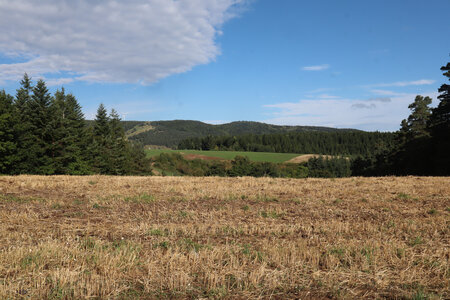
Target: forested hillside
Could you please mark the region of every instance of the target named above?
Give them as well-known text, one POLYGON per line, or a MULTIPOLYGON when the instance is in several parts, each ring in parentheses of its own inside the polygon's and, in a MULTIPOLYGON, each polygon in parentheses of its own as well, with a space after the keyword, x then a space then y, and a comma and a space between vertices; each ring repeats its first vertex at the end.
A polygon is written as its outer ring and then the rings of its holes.
POLYGON ((389 133, 354 131, 336 131, 328 132, 306 131, 304 132, 295 132, 279 134, 268 134, 260 135, 252 134, 237 136, 208 136, 204 138, 194 138, 183 140, 177 148, 182 149, 209 150, 224 150, 243 151, 266 152, 289 153, 307 153, 337 155, 361 155, 365 156, 374 154, 391 148, 394 140, 394 133, 389 133))
POLYGON ((176 120, 172 121, 161 121, 143 122, 129 121, 123 122, 127 135, 144 129, 141 133, 134 135, 128 137, 131 140, 137 141, 145 145, 159 145, 174 148, 183 140, 196 137, 200 138, 208 136, 221 136, 232 135, 230 136, 249 134, 268 134, 294 132, 335 132, 345 130, 326 127, 308 126, 281 126, 268 124, 257 122, 240 121, 219 125, 213 125, 204 123, 199 121, 185 120, 176 120))

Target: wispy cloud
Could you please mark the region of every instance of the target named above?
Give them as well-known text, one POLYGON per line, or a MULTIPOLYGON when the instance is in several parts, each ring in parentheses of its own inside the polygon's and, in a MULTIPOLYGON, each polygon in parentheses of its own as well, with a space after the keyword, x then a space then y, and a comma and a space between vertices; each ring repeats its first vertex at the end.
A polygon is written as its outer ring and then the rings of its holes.
MULTIPOLYGON (((264 108, 270 110, 271 117, 263 122, 283 125, 307 125, 326 126, 342 128, 356 128, 366 130, 373 130, 394 131, 398 129, 401 120, 408 116, 410 112, 407 106, 414 100, 415 94, 406 94, 401 96, 389 97, 376 97, 368 99, 359 99, 343 98, 327 99, 318 97, 311 99, 302 99, 296 102, 287 102, 264 105, 264 108)), ((438 93, 430 92, 423 95, 431 96, 434 100, 438 93)))
POLYGON ((362 103, 355 103, 350 107, 357 109, 372 109, 376 108, 376 105, 373 103, 368 104, 362 103))
POLYGON ((334 88, 320 88, 312 90, 311 90, 307 92, 309 94, 322 93, 330 91, 335 90, 334 88))
POLYGON ((406 93, 400 93, 389 90, 377 89, 373 89, 369 91, 377 95, 386 96, 402 96, 409 95, 406 93))
POLYGON ((203 120, 202 122, 213 125, 218 125, 228 123, 231 121, 219 120, 203 120))
POLYGON ((380 102, 384 103, 387 102, 391 102, 392 100, 391 98, 387 97, 377 97, 375 98, 371 98, 367 101, 376 102, 380 102))
POLYGON ((341 97, 334 95, 325 94, 321 94, 317 96, 318 98, 323 99, 337 99, 341 98, 341 97))
MULTIPOLYGON (((103 82, 152 83, 173 74, 185 72, 197 65, 209 63, 221 53, 215 41, 223 23, 236 15, 244 0, 140 0, 118 1, 92 1, 88 0, 64 1, 42 0, 37 6, 34 0, 18 0, 16 1, 0 1, 0 28, 11 28, 0 33, 0 52, 5 55, 26 58, 26 62, 0 64, 0 81, 18 79, 26 72, 36 78, 51 74, 50 78, 57 78, 59 73, 74 72, 73 79, 93 82, 103 82)), ((68 82, 69 79, 60 78, 61 82, 68 82)), ((58 83, 58 79, 53 79, 52 83, 58 83)))
POLYGON ((384 83, 368 85, 365 87, 401 87, 412 86, 429 85, 433 84, 435 81, 436 80, 424 79, 420 79, 422 80, 408 81, 402 81, 390 83, 384 83))
POLYGON ((320 71, 325 70, 330 68, 330 65, 326 64, 324 64, 320 65, 308 66, 302 67, 302 70, 307 71, 320 71))

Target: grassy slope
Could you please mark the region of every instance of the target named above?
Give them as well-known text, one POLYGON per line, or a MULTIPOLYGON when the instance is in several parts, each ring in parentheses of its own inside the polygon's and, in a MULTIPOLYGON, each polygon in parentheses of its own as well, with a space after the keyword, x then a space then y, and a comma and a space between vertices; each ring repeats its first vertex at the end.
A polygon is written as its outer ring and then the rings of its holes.
POLYGON ((201 155, 211 157, 216 157, 224 159, 230 160, 234 159, 237 155, 246 156, 252 161, 265 162, 271 162, 278 163, 285 162, 300 155, 301 154, 283 153, 277 153, 255 152, 250 152, 228 151, 211 151, 189 150, 176 150, 154 149, 146 150, 147 155, 150 157, 158 155, 161 153, 175 153, 190 154, 201 155))
POLYGON ((450 178, 426 177, 350 178, 331 180, 319 179, 222 178, 88 176, 0 176, 0 299, 258 299, 450 299, 449 254, 450 178))

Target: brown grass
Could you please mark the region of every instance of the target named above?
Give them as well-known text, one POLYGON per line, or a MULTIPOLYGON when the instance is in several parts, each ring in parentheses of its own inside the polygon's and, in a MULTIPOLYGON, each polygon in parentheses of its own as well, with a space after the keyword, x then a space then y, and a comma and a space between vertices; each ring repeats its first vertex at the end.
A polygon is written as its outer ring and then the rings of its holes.
POLYGON ((322 157, 325 159, 330 159, 335 157, 337 156, 328 155, 310 154, 304 154, 295 157, 285 162, 288 163, 304 163, 308 161, 309 159, 314 158, 322 157))
POLYGON ((126 132, 126 137, 129 138, 140 134, 146 132, 156 129, 150 124, 152 123, 148 122, 144 123, 144 124, 134 127, 126 132))
POLYGON ((450 178, 393 177, 379 178, 311 179, 149 177, 67 176, 19 176, 15 177, 0 177, 0 299, 71 299, 106 298, 111 299, 198 298, 345 299, 375 298, 404 299, 449 299, 450 178))

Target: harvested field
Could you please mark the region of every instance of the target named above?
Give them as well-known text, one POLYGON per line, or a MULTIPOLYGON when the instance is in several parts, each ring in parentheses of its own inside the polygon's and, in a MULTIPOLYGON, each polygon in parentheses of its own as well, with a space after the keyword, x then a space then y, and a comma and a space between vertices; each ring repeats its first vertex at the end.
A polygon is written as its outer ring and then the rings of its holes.
POLYGON ((149 177, 73 176, 18 176, 0 178, 0 299, 76 299, 97 298, 120 299, 186 298, 357 299, 450 299, 450 270, 449 258, 450 200, 450 178, 396 177, 374 178, 313 179, 149 177))
POLYGON ((335 156, 328 155, 310 154, 305 154, 293 158, 285 162, 290 163, 304 163, 308 161, 309 159, 313 158, 317 158, 322 157, 325 159, 330 159, 334 157, 335 156))

